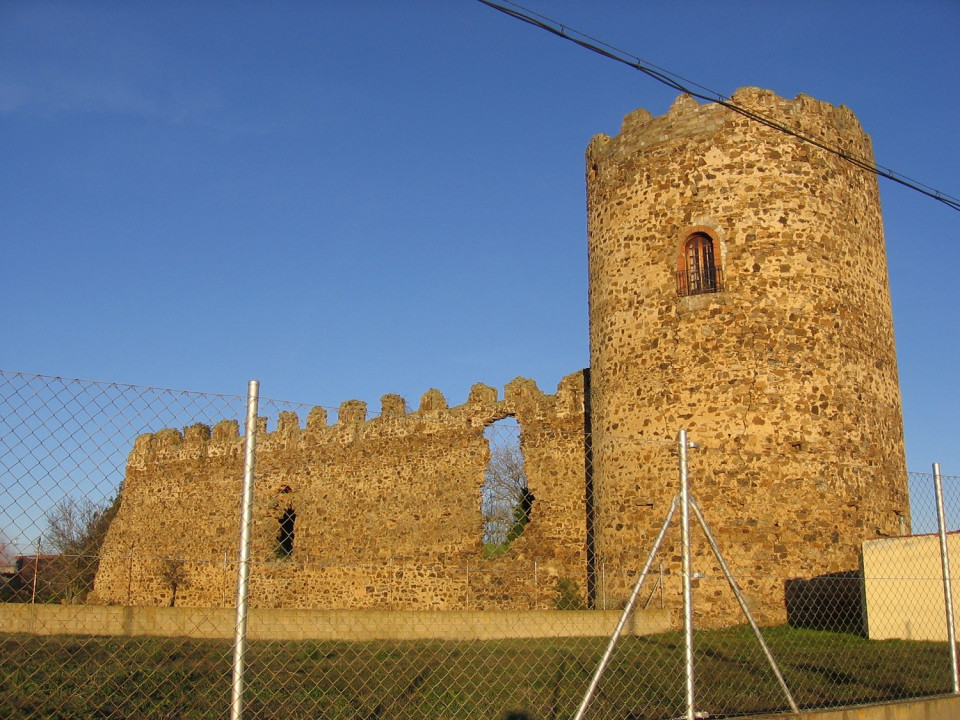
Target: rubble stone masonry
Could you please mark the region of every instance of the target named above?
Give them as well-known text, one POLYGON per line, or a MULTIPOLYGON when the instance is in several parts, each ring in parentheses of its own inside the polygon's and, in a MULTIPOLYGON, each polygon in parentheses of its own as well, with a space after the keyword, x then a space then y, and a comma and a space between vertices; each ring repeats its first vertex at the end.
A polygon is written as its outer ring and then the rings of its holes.
MULTIPOLYGON (((856 570, 862 541, 910 532, 898 377, 879 197, 875 176, 832 153, 725 108, 681 96, 662 118, 639 109, 626 117, 618 137, 595 136, 586 150, 591 368, 563 379, 555 395, 544 395, 529 379, 510 382, 502 400, 494 388, 476 384, 465 404, 449 409, 440 392, 431 389, 411 413, 400 396, 384 396, 380 415, 367 421, 364 403, 344 402, 333 426, 318 408, 305 421, 283 413, 274 432, 259 434, 250 604, 258 608, 499 609, 552 608, 557 578, 575 581, 596 607, 614 608, 625 599, 678 490, 676 438, 680 428, 689 432, 691 489, 749 602, 763 623, 784 621, 793 581, 856 570), (480 491, 489 454, 484 428, 509 415, 519 423, 534 512, 524 533, 500 558, 483 558, 480 491), (291 557, 276 557, 278 525, 287 511, 297 514, 291 557)), ((130 454, 121 507, 106 539, 94 595, 102 603, 168 605, 175 580, 178 606, 216 606, 232 602, 243 445, 235 421, 142 435, 130 454)), ((872 146, 851 111, 800 95, 792 101, 753 87, 736 92, 733 103, 872 163, 872 146)), ((694 532, 696 622, 718 625, 743 619, 702 535, 694 532)), ((666 607, 680 607, 680 541, 672 529, 654 566, 666 607)))
MULTIPOLYGON (((663 450, 683 427, 700 447, 690 451, 692 490, 746 594, 767 622, 785 619, 784 595, 790 580, 856 570, 862 540, 907 531, 909 517, 900 399, 879 195, 875 176, 833 154, 716 104, 701 105, 682 95, 662 118, 639 109, 625 118, 619 137, 595 136, 587 151, 592 426, 594 435, 597 558, 607 567, 639 567, 677 491, 675 454, 663 450), (711 238, 716 276, 707 279, 683 277, 692 262, 688 243, 695 236, 711 238), (638 463, 629 446, 613 437, 649 442, 649 449, 638 463), (708 291, 680 296, 685 282, 708 291)), ((802 95, 791 101, 759 88, 743 88, 731 101, 800 134, 820 139, 872 164, 872 147, 852 112, 802 95)), ((696 541, 694 569, 711 601, 697 610, 707 618, 735 610, 719 568, 703 541, 696 541)), ((669 571, 678 576, 679 541, 672 535, 665 552, 669 571)), ((679 603, 677 584, 667 597, 679 603)), ((627 587, 609 589, 622 598, 627 587)))
MULTIPOLYGON (((281 413, 275 433, 258 430, 250 602, 253 607, 421 609, 553 609, 555 579, 565 577, 586 588, 583 372, 564 378, 555 395, 545 396, 532 381, 518 378, 506 387, 503 401, 494 388, 477 383, 465 404, 451 409, 437 389, 425 393, 416 412, 406 413, 403 397, 384 395, 380 416, 367 421, 365 403, 351 400, 340 405, 337 424, 327 425, 326 411, 318 407, 309 414, 304 429, 294 413, 281 413), (484 558, 481 492, 490 452, 484 429, 507 416, 519 423, 528 487, 536 498, 530 523, 504 556, 484 558), (288 557, 276 554, 280 520, 288 509, 295 512, 293 551, 288 557)), ((120 509, 107 535, 95 587, 95 600, 109 604, 166 605, 172 600, 172 572, 180 572, 176 598, 177 606, 219 606, 233 602, 243 450, 236 420, 209 427, 201 425, 140 436, 130 454, 120 509)))

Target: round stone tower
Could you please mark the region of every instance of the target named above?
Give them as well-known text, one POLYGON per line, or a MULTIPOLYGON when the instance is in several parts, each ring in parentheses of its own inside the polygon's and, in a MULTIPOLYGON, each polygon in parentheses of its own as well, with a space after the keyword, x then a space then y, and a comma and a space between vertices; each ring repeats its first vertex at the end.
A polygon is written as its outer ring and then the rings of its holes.
MULTIPOLYGON (((676 437, 681 428, 701 447, 690 454, 691 489, 751 605, 766 622, 782 621, 793 608, 798 583, 837 589, 856 567, 862 540, 909 532, 909 514, 899 388, 879 195, 875 176, 833 154, 718 105, 680 96, 665 117, 638 110, 626 117, 618 137, 596 136, 588 146, 587 163, 593 477, 593 572, 596 602, 609 606, 626 596, 678 489, 676 437)), ((744 87, 733 96, 733 103, 872 163, 872 146, 852 112, 802 95, 791 101, 764 90, 744 87)), ((704 543, 696 539, 694 569, 712 600, 696 609, 704 622, 727 623, 740 612, 726 591, 719 568, 704 543)), ((671 534, 659 557, 664 562, 665 604, 679 603, 679 539, 671 534)))

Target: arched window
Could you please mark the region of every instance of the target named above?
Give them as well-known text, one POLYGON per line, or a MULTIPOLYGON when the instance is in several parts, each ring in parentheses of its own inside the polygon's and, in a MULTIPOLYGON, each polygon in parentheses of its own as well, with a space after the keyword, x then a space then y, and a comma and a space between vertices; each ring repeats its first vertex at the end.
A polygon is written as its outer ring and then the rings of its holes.
POLYGON ((708 234, 701 232, 695 232, 685 242, 678 261, 677 280, 678 296, 686 296, 718 292, 722 290, 722 273, 715 260, 715 252, 714 241, 708 234))

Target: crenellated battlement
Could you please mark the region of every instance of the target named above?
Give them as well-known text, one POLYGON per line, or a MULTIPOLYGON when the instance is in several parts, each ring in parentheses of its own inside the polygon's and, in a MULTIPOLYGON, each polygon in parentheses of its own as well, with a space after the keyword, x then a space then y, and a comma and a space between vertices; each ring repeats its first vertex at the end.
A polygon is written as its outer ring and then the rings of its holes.
MULTIPOLYGON (((267 432, 267 418, 258 418, 258 445, 266 449, 277 443, 307 445, 375 438, 379 436, 397 437, 406 435, 439 433, 452 428, 482 427, 510 415, 521 420, 562 418, 583 413, 584 391, 584 374, 581 370, 562 379, 554 395, 546 395, 532 379, 518 377, 506 385, 502 400, 496 388, 480 383, 473 385, 465 403, 451 408, 440 390, 431 389, 424 393, 416 410, 408 411, 405 399, 395 393, 382 396, 380 414, 368 419, 367 403, 357 400, 344 401, 337 410, 337 422, 328 425, 326 407, 315 407, 308 412, 305 427, 295 412, 280 412, 274 432, 267 432)), ((239 423, 234 420, 222 420, 212 428, 203 424, 190 425, 182 430, 168 428, 138 436, 128 460, 130 465, 139 467, 148 462, 178 457, 194 457, 206 454, 217 455, 238 451, 242 443, 239 423)))
MULTIPOLYGON (((742 127, 756 139, 765 136, 775 145, 782 144, 788 139, 783 133, 763 126, 716 103, 701 103, 687 94, 678 97, 665 115, 655 116, 645 109, 638 109, 625 116, 619 134, 614 137, 598 133, 588 145, 588 158, 598 156, 626 158, 652 146, 667 144, 679 139, 700 136, 708 137, 731 125, 742 127)), ((833 146, 839 146, 846 152, 872 162, 873 152, 870 138, 864 132, 854 113, 844 105, 836 106, 800 93, 793 99, 782 98, 772 91, 754 87, 742 87, 729 98, 734 105, 758 114, 791 130, 833 146)))

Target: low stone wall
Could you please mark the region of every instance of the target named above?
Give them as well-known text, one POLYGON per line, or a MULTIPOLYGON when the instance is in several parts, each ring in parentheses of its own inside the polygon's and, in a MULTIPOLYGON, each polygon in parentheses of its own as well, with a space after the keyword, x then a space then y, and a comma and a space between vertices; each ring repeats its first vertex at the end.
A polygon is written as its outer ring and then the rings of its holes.
MULTIPOLYGON (((248 618, 248 640, 324 640, 357 641, 383 640, 400 641, 437 639, 448 640, 492 640, 514 638, 609 636, 619 619, 619 611, 411 611, 251 609, 248 618)), ((234 630, 234 610, 230 608, 174 608, 117 606, 0 604, 0 632, 45 635, 177 636, 211 639, 232 638, 234 630)), ((623 634, 642 635, 671 630, 669 612, 665 610, 634 611, 623 634)))

